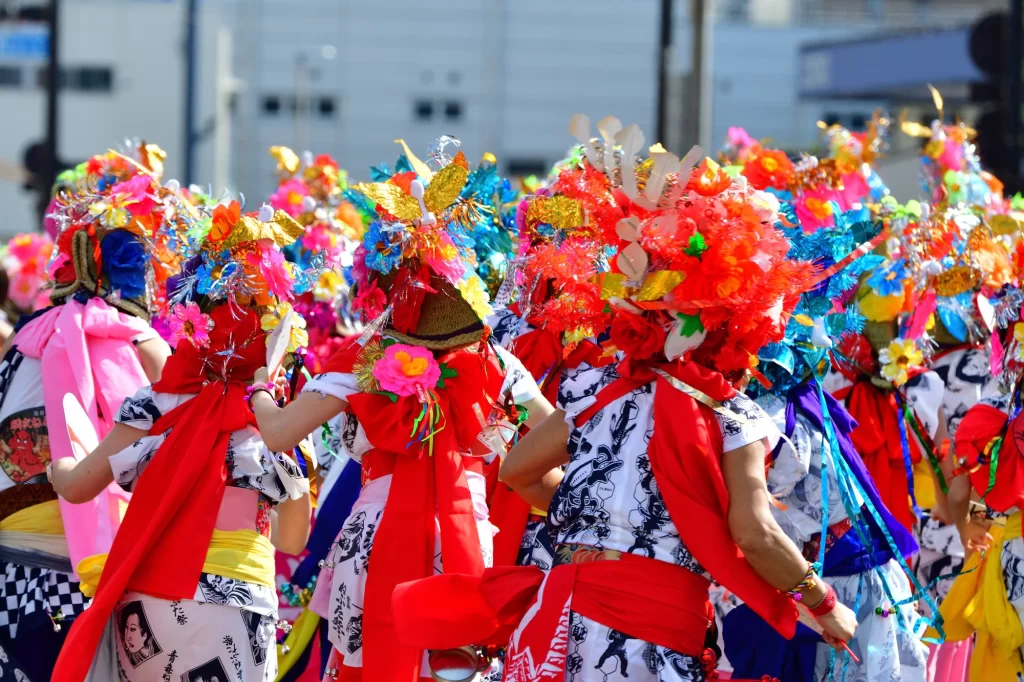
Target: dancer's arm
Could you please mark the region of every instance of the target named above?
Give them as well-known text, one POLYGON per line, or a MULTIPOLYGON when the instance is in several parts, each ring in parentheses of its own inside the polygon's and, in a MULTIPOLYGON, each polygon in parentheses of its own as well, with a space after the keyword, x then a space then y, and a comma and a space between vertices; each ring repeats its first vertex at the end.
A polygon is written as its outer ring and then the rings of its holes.
POLYGON ((155 337, 141 342, 135 346, 143 369, 148 379, 151 384, 157 383, 160 379, 167 359, 171 354, 170 346, 160 337, 155 337))
POLYGON ((499 473, 499 478, 530 504, 540 509, 547 509, 554 494, 564 475, 561 466, 569 461, 566 444, 570 435, 564 412, 554 409, 551 414, 522 438, 509 452, 502 463, 499 473))
MULTIPOLYGON (((277 405, 271 395, 264 391, 258 391, 252 395, 251 404, 264 442, 272 452, 289 452, 318 427, 342 412, 348 406, 345 401, 330 395, 322 395, 314 391, 303 392, 293 401, 282 408, 277 405)), ((257 383, 261 383, 257 373, 257 383)))
POLYGON ((309 493, 297 499, 287 499, 276 506, 271 531, 271 542, 280 551, 286 554, 297 555, 301 553, 305 547, 310 534, 312 506, 309 493))
POLYGON ((77 504, 87 502, 95 497, 109 484, 113 481, 113 472, 109 461, 110 457, 121 452, 146 435, 148 432, 117 422, 112 429, 93 451, 80 461, 67 457, 57 460, 50 465, 48 476, 56 493, 70 503, 77 504))
MULTIPOLYGON (((771 513, 770 496, 766 483, 764 466, 766 451, 764 441, 759 441, 725 453, 723 457, 723 473, 729 496, 728 523, 733 538, 756 573, 777 589, 787 591, 795 588, 807 573, 807 562, 797 547, 779 527, 771 513)), ((841 603, 837 603, 833 611, 817 620, 832 638, 846 642, 854 635, 857 624, 856 616, 841 603)), ((827 586, 823 580, 817 579, 812 587, 801 590, 805 605, 812 606, 817 604, 826 596, 827 586)))

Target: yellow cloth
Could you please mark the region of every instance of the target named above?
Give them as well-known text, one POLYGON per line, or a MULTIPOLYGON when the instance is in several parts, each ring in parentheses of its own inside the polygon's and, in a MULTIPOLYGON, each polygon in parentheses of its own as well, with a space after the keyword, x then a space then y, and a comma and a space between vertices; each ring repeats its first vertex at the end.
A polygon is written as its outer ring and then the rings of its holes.
POLYGON ((28 507, 14 513, 0 521, 0 532, 11 532, 50 535, 64 535, 64 528, 58 500, 52 500, 28 507))
POLYGON ((278 673, 275 682, 280 682, 290 671, 306 650, 311 644, 313 639, 317 632, 320 620, 320 616, 306 608, 300 614, 294 623, 283 644, 278 644, 278 673))
MULTIPOLYGON (((268 539, 252 530, 228 531, 214 530, 202 572, 262 585, 275 588, 275 573, 274 548, 268 539)), ((84 595, 91 598, 96 592, 107 556, 100 554, 85 558, 78 564, 77 571, 81 579, 81 590, 84 595)))
POLYGON ((933 509, 936 503, 934 476, 930 465, 926 458, 921 458, 923 459, 913 466, 915 496, 919 506, 922 509, 933 509))
MULTIPOLYGON (((1004 542, 1022 537, 1021 511, 1010 516, 1004 529, 993 526, 990 530, 993 540, 991 547, 983 556, 975 552, 964 564, 964 573, 955 580, 940 609, 948 641, 966 640, 976 631, 977 637, 970 665, 970 682, 996 682, 1004 680, 1016 680, 1017 673, 1024 673, 1019 649, 1024 643, 1024 633, 1016 610, 1009 602, 1003 578, 1001 555, 1004 542)), ((938 636, 934 629, 929 629, 929 636, 938 636)))
POLYGON ((531 507, 529 514, 547 518, 548 513, 546 510, 542 510, 535 507, 531 507))

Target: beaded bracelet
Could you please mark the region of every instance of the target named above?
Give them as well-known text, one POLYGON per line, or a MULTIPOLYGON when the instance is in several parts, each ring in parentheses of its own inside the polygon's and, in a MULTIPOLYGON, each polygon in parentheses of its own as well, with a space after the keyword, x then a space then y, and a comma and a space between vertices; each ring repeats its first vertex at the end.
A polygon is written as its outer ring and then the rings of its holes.
POLYGON ((792 589, 787 592, 795 601, 802 601, 803 597, 802 590, 808 590, 813 589, 816 585, 817 576, 812 563, 808 563, 807 572, 800 582, 792 589))

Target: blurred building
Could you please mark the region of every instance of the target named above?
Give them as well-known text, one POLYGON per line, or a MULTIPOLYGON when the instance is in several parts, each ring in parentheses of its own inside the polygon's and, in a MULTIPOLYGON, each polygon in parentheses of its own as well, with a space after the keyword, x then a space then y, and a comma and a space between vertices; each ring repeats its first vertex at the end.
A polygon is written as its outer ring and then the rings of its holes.
MULTIPOLYGON (((365 177, 368 165, 394 160, 400 149, 391 142, 401 137, 420 155, 442 133, 459 138, 471 161, 491 151, 510 175, 542 174, 573 142, 566 130, 571 114, 584 112, 594 121, 609 114, 640 125, 653 143, 658 55, 659 0, 431 0, 200 0, 196 124, 196 177, 205 183, 217 176, 257 204, 275 185, 274 163, 265 150, 276 143, 333 155, 357 177, 365 177), (225 75, 217 66, 218 29, 231 31, 231 70, 239 85, 228 99, 225 75), (218 97, 231 103, 216 117, 218 97), (228 135, 229 144, 216 145, 217 134, 228 135)), ((788 150, 815 146, 818 119, 860 128, 876 107, 893 105, 892 97, 801 99, 801 46, 930 27, 967 25, 983 12, 1007 3, 995 0, 708 0, 711 18, 705 50, 704 144, 713 152, 733 124, 788 150)), ((146 136, 169 151, 168 175, 178 176, 184 147, 183 109, 185 0, 62 0, 64 23, 61 48, 66 81, 62 99, 60 155, 74 161, 129 136, 146 136)), ((44 102, 38 74, 44 64, 31 38, 17 37, 13 55, 4 50, 6 32, 30 30, 0 26, 0 163, 19 162, 25 146, 42 135, 44 102)), ((691 70, 689 0, 675 0, 672 131, 682 130, 687 75, 691 70)), ((1 232, 31 229, 31 202, 14 182, 0 182, 1 232)), ((669 148, 681 152, 697 141, 670 135, 669 148)))

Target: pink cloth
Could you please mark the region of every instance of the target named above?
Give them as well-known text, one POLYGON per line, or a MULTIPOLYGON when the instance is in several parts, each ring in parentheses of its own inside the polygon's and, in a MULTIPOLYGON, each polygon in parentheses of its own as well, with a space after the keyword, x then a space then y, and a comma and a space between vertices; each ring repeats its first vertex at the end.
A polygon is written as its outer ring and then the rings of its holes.
POLYGON ((927 682, 968 682, 970 658, 973 647, 973 641, 969 639, 961 641, 944 643, 940 645, 933 644, 929 645, 929 657, 927 663, 927 682))
MULTIPOLYGON (((119 311, 97 298, 92 298, 85 304, 72 300, 49 311, 31 321, 17 333, 15 345, 22 354, 41 360, 44 399, 52 461, 73 456, 64 415, 63 400, 66 393, 74 395, 82 405, 101 439, 111 430, 122 401, 150 383, 144 371, 132 341, 149 329, 144 321, 119 311)), ((121 508, 130 497, 112 482, 106 490, 89 502, 77 505, 59 500, 73 570, 82 558, 108 551, 120 522, 121 508)))

